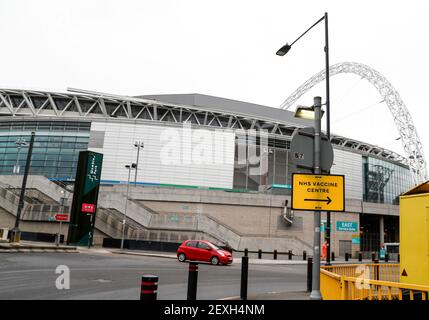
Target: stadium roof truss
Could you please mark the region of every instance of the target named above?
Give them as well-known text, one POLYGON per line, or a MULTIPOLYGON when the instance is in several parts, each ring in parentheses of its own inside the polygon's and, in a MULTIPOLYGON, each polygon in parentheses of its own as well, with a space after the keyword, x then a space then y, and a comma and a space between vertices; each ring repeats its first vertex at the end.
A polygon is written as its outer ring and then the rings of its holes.
MULTIPOLYGON (((135 97, 93 93, 85 94, 47 92, 41 91, 6 89, 0 89, 0 117, 6 118, 29 117, 41 119, 46 118, 59 118, 63 120, 80 118, 84 120, 113 119, 133 121, 173 123, 178 124, 188 122, 194 125, 237 130, 246 130, 253 129, 257 131, 263 129, 267 130, 270 136, 286 140, 290 140, 298 125, 268 118, 255 117, 249 114, 242 114, 209 109, 196 106, 180 105, 145 99, 135 97)), ((331 135, 331 142, 341 149, 352 149, 364 155, 371 155, 383 159, 401 163, 408 166, 407 159, 398 154, 388 150, 359 141, 335 135, 331 135)))

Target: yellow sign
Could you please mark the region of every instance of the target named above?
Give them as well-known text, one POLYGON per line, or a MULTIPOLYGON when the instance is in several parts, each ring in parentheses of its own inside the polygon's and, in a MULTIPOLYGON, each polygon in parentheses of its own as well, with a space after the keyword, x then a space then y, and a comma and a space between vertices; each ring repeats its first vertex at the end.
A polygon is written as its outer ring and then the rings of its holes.
POLYGON ((344 175, 330 175, 296 174, 292 174, 292 209, 297 210, 331 211, 344 211, 345 208, 344 203, 344 175))

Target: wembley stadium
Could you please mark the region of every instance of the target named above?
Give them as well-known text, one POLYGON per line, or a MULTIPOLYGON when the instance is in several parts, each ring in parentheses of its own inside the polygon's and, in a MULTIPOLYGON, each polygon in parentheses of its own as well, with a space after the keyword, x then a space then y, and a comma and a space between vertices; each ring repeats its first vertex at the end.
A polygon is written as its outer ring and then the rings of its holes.
MULTIPOLYGON (((295 118, 293 112, 245 102, 200 94, 179 94, 127 96, 80 91, 63 93, 25 90, 0 89, 0 177, 1 181, 0 208, 0 227, 13 227, 14 203, 19 190, 26 159, 31 132, 36 132, 30 168, 29 191, 23 216, 22 229, 30 233, 55 234, 56 222, 48 220, 51 213, 59 209, 61 196, 71 192, 80 151, 88 150, 102 153, 104 158, 101 177, 100 204, 95 225, 99 243, 119 238, 127 184, 131 183, 127 216, 126 237, 128 241, 148 240, 174 243, 189 238, 211 239, 218 243, 226 243, 237 250, 250 249, 312 251, 312 218, 310 213, 290 210, 291 173, 298 171, 290 160, 289 149, 292 136, 297 129, 312 126, 312 121, 295 118), (137 171, 124 167, 133 163, 137 163, 137 171), (261 170, 261 158, 266 159, 266 170, 261 170)), ((415 185, 415 174, 410 168, 410 159, 387 149, 364 142, 333 134, 330 139, 334 149, 334 163, 330 173, 345 175, 346 211, 333 214, 332 227, 332 249, 337 255, 376 251, 383 242, 399 242, 399 195, 415 185)), ((68 211, 67 203, 61 210, 68 211)))

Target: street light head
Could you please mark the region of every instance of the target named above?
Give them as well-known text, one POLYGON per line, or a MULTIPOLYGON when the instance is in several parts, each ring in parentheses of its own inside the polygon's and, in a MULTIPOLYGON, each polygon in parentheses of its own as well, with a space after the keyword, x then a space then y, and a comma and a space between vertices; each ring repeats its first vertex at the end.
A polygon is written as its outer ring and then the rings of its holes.
POLYGON ((276 53, 276 55, 280 56, 284 56, 291 48, 291 46, 287 43, 279 49, 276 53))
MULTIPOLYGON (((295 113, 295 117, 309 120, 314 120, 315 116, 314 108, 313 106, 309 107, 303 106, 297 106, 295 113)), ((321 112, 323 117, 324 112, 323 109, 321 112)))
POLYGON ((135 147, 140 148, 144 148, 144 143, 139 141, 136 141, 134 145, 135 147))

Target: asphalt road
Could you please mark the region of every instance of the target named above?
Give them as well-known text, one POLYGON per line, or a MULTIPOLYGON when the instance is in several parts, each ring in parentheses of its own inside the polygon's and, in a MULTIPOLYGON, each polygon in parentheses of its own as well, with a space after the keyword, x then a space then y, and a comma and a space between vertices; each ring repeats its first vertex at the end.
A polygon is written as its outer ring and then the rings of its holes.
MULTIPOLYGON (((0 253, 0 299, 6 300, 13 299, 124 299, 130 300, 139 298, 141 275, 146 274, 153 274, 159 276, 158 299, 186 299, 187 290, 188 264, 179 262, 173 259, 100 253, 0 253), (58 265, 66 265, 70 270, 70 290, 59 290, 54 286, 58 275, 54 272, 58 265)), ((249 279, 248 292, 249 296, 270 292, 289 292, 304 291, 306 286, 306 265, 249 265, 249 279)), ((199 270, 197 299, 217 299, 238 296, 240 292, 240 283, 241 265, 219 266, 200 264, 199 270)))

